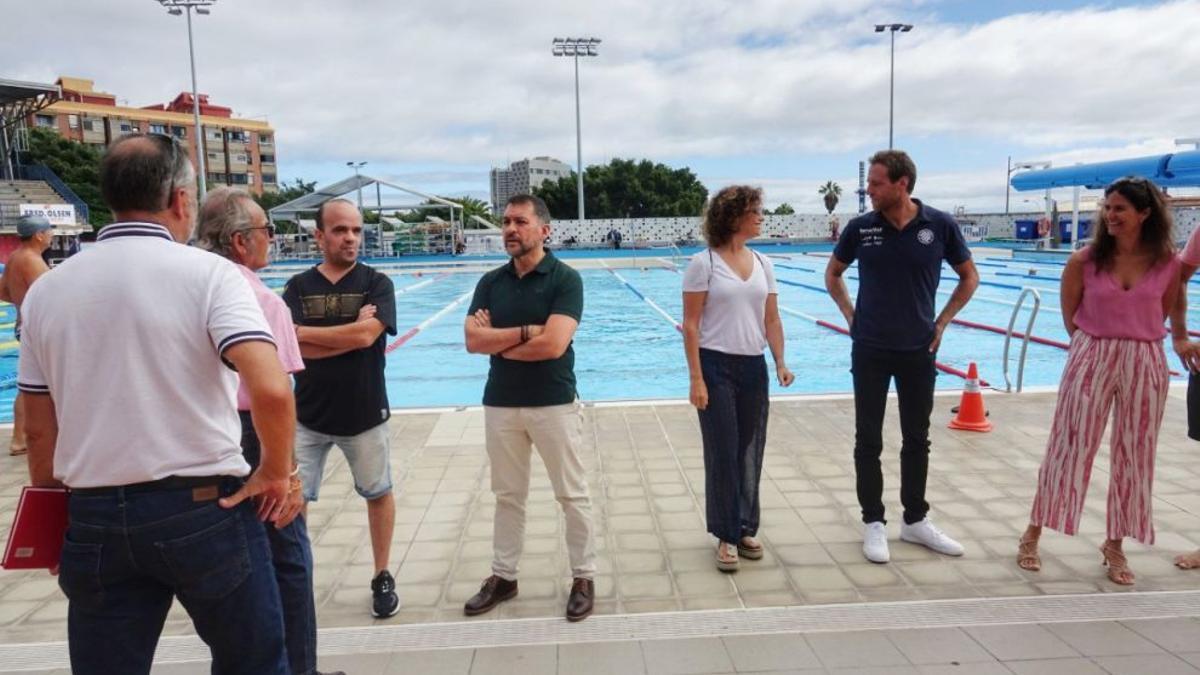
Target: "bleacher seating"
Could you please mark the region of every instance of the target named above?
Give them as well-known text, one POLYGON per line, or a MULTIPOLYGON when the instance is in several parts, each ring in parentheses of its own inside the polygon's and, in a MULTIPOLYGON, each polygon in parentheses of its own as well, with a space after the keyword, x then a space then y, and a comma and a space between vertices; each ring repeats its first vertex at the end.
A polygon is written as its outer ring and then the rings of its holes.
POLYGON ((20 204, 64 204, 69 203, 60 195, 45 181, 29 180, 14 180, 12 181, 0 181, 0 225, 13 225, 19 217, 20 204))

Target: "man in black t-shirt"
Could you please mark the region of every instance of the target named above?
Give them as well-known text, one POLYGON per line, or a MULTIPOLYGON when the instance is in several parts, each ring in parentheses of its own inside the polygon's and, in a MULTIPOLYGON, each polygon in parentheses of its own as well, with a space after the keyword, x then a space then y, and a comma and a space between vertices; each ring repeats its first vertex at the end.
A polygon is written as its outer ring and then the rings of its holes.
POLYGON ((944 329, 977 289, 979 278, 957 222, 949 215, 910 197, 916 181, 916 166, 903 151, 886 150, 871 157, 867 191, 874 210, 848 222, 828 263, 825 278, 827 289, 848 323, 853 341, 851 358, 855 403, 856 432, 854 454, 857 494, 865 526, 863 552, 868 561, 884 564, 890 560, 885 528, 881 461, 883 420, 890 382, 895 379, 902 436, 900 494, 904 509, 901 539, 947 555, 962 556, 963 547, 932 524, 927 516, 930 506, 925 500, 930 442, 928 434, 936 375, 935 360, 944 329), (935 318, 935 299, 944 260, 951 265, 960 280, 940 314, 935 318), (859 275, 857 301, 852 303, 842 275, 856 259, 859 275))
POLYGON ((396 335, 394 286, 387 276, 356 261, 362 234, 362 219, 354 204, 341 198, 325 202, 317 212, 315 236, 324 256, 324 262, 289 279, 283 295, 295 322, 306 370, 296 374, 296 400, 297 414, 296 455, 307 501, 317 500, 327 453, 335 443, 342 449, 352 472, 356 490, 367 502, 375 575, 371 583, 374 616, 382 618, 394 615, 400 606, 388 565, 395 518, 386 423, 390 413, 384 377, 386 334, 396 335))

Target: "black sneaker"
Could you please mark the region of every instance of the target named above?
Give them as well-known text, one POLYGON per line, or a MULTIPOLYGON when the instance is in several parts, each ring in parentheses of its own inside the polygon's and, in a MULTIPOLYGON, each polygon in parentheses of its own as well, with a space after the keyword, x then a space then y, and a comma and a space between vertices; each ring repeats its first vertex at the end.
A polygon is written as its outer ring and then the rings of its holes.
POLYGON ((395 582, 392 576, 387 570, 378 573, 371 583, 371 587, 373 595, 373 605, 372 614, 377 618, 386 618, 395 615, 400 607, 400 600, 395 591, 395 582))

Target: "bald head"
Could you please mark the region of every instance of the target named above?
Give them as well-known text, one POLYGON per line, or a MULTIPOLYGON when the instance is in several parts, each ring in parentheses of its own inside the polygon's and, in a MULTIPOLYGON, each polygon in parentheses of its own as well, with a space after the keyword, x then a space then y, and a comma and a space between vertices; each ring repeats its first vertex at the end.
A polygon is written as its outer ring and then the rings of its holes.
POLYGON ((347 199, 335 198, 321 204, 316 213, 316 225, 318 229, 325 230, 326 224, 335 222, 349 224, 355 223, 359 226, 363 225, 361 215, 356 205, 347 199))

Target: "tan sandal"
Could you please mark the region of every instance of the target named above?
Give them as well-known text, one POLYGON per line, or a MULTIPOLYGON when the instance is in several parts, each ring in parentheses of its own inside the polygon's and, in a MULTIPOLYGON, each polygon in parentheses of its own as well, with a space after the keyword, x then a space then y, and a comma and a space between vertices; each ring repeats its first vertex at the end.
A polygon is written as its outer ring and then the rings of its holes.
POLYGON ((1120 548, 1115 548, 1107 541, 1100 548, 1103 558, 1103 563, 1107 568, 1107 578, 1115 584, 1130 586, 1135 583, 1135 575, 1128 566, 1126 556, 1120 548))
POLYGON ((1019 543, 1017 558, 1018 567, 1024 570, 1034 572, 1040 571, 1041 567, 1041 562, 1038 550, 1039 538, 1022 538, 1019 543))
POLYGON ((762 558, 764 553, 763 545, 756 538, 749 536, 745 536, 738 542, 737 549, 739 556, 752 560, 758 560, 762 558))
POLYGON ((1174 560, 1175 565, 1181 569, 1188 570, 1200 568, 1200 550, 1187 554, 1178 555, 1174 560))
POLYGON ((736 572, 739 566, 738 551, 736 545, 722 541, 717 545, 716 556, 716 565, 717 569, 723 572, 736 572))

